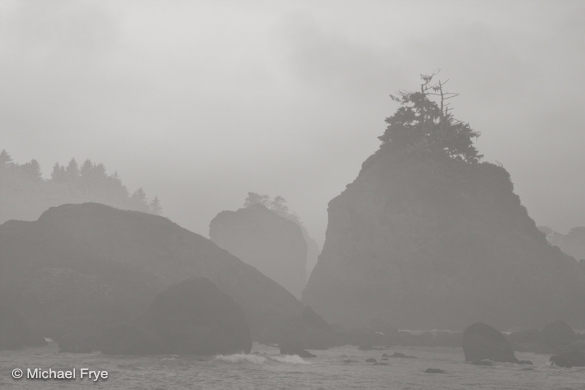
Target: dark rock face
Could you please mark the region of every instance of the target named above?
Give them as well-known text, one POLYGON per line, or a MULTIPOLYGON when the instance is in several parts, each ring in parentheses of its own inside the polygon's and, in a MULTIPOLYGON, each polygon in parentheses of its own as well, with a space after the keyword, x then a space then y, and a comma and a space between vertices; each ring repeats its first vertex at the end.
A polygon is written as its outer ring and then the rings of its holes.
POLYGON ((481 323, 476 323, 466 328, 463 334, 463 348, 465 356, 466 362, 479 362, 486 359, 499 362, 509 362, 518 363, 511 345, 506 339, 504 335, 497 330, 488 325, 481 323))
POLYGON ((188 280, 173 286, 156 297, 147 314, 147 323, 151 324, 163 347, 171 353, 184 354, 223 354, 243 352, 248 353, 251 349, 252 343, 248 326, 244 315, 240 308, 230 297, 223 293, 211 282, 206 277, 188 280))
POLYGON ((235 211, 224 211, 218 214, 210 223, 210 238, 218 245, 236 256, 246 263, 253 266, 264 274, 284 287, 295 296, 300 297, 301 292, 305 285, 306 279, 307 245, 301 229, 296 223, 259 204, 255 204, 235 211))
MULTIPOLYGON (((78 205, 66 205, 50 209, 36 222, 10 221, 0 226, 0 295, 22 309, 22 317, 36 333, 56 339, 71 340, 71 348, 86 349, 84 337, 94 337, 105 329, 114 329, 122 324, 129 323, 145 313, 156 295, 173 285, 192 277, 205 277, 231 298, 242 308, 254 340, 272 343, 281 341, 281 326, 292 321, 303 321, 303 305, 278 284, 208 240, 184 229, 165 218, 133 211, 124 211, 97 204, 78 205)), ((312 325, 303 323, 306 330, 312 325)))
POLYGON ((553 352, 557 352, 565 350, 577 340, 577 335, 569 325, 562 321, 556 321, 547 325, 541 330, 540 335, 541 341, 547 349, 553 352))
POLYGON ((551 356, 550 361, 553 364, 560 367, 570 368, 575 367, 585 367, 585 349, 581 348, 574 348, 567 351, 551 356))
POLYGON ((478 319, 506 328, 541 327, 552 319, 562 317, 575 324, 585 325, 585 274, 574 260, 549 244, 515 194, 508 172, 504 168, 488 163, 469 164, 447 158, 440 159, 414 149, 397 149, 387 144, 365 162, 358 177, 338 196, 329 203, 329 218, 325 244, 316 266, 303 293, 303 301, 313 308, 331 324, 351 328, 366 328, 374 321, 385 320, 402 329, 460 329, 478 319))
POLYGON ((44 339, 37 334, 33 333, 26 322, 19 313, 19 312, 6 305, 0 305, 0 350, 13 350, 28 347, 44 345, 45 343, 44 339))
POLYGON ((252 345, 249 329, 242 311, 230 297, 223 293, 211 282, 205 278, 193 278, 173 286, 157 295, 147 312, 133 325, 123 325, 108 329, 99 336, 98 349, 107 354, 186 354, 205 355, 239 353, 249 353, 252 345))

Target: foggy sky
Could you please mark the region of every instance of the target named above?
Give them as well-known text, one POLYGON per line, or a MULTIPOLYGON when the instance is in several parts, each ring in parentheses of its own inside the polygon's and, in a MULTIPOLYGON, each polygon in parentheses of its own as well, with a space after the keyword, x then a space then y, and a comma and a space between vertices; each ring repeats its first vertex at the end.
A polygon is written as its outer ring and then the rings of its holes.
POLYGON ((449 87, 462 95, 454 101, 455 115, 482 133, 477 145, 488 161, 499 161, 511 172, 516 191, 536 221, 562 231, 576 225, 585 225, 585 106, 585 1, 329 1, 293 2, 68 0, 0 1, 0 149, 6 148, 19 163, 36 157, 47 172, 55 161, 65 163, 72 157, 103 162, 111 171, 116 170, 131 189, 142 185, 147 193, 161 197, 165 216, 207 237, 209 221, 221 210, 239 208, 248 191, 283 195, 318 240, 324 239, 327 203, 355 178, 364 159, 376 150, 385 119, 397 108, 387 96, 398 89, 417 89, 419 73, 441 69, 441 78, 450 78, 449 87))

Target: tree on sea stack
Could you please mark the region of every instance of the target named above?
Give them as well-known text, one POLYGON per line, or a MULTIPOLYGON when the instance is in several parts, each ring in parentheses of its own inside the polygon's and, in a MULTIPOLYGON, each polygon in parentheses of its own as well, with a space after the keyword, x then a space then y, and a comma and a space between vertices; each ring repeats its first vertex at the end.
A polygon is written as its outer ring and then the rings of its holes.
POLYGON ((399 147, 412 147, 427 150, 439 156, 445 156, 472 164, 477 163, 482 157, 473 144, 473 140, 480 135, 467 124, 458 120, 453 115, 448 101, 458 94, 445 91, 444 87, 447 81, 433 82, 435 74, 430 75, 421 75, 422 82, 419 91, 413 92, 400 91, 397 95, 391 95, 392 99, 400 105, 397 111, 390 117, 386 119, 387 127, 383 135, 378 138, 382 141, 382 146, 389 145, 399 147))

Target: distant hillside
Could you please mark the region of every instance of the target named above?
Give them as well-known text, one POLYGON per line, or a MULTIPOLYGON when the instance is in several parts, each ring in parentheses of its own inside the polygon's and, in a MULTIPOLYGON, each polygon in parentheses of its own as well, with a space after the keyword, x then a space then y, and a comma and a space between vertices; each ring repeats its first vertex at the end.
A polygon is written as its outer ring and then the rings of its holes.
POLYGON ((15 163, 6 151, 1 151, 0 156, 0 223, 11 219, 26 220, 35 220, 46 210, 50 207, 71 203, 97 202, 119 208, 160 214, 162 209, 158 198, 149 200, 143 190, 139 189, 130 194, 117 174, 108 174, 104 166, 87 160, 80 167, 74 159, 65 167, 55 163, 50 179, 42 178, 40 164, 35 160, 22 164, 15 163))

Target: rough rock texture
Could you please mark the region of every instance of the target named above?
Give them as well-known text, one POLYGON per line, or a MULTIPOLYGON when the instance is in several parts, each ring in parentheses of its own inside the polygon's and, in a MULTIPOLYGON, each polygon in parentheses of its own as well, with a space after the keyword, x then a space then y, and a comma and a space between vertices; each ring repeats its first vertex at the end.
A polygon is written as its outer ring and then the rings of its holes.
POLYGON ((294 320, 303 321, 303 306, 293 295, 252 267, 246 264, 205 238, 184 229, 165 218, 132 211, 124 211, 98 204, 66 205, 50 209, 36 222, 9 221, 0 227, 0 296, 22 309, 23 318, 41 334, 58 340, 60 336, 77 333, 77 339, 81 339, 79 332, 115 327, 130 322, 144 313, 156 295, 168 287, 191 277, 206 277, 241 307, 252 332, 253 339, 266 342, 280 342, 282 325, 294 320))
POLYGON ((559 247, 562 251, 578 260, 585 260, 585 227, 576 227, 572 229, 566 234, 559 233, 547 227, 540 227, 541 231, 546 234, 548 240, 551 244, 559 247))
POLYGON ((224 211, 218 214, 210 223, 210 238, 218 245, 236 256, 246 263, 253 266, 267 276, 280 284, 299 298, 306 281, 307 246, 300 227, 292 221, 279 215, 260 204, 256 204, 236 211, 224 211))
POLYGON ((347 327, 366 327, 374 321, 383 320, 405 329, 459 329, 476 321, 485 321, 503 328, 521 328, 540 327, 556 318, 565 318, 578 326, 585 325, 585 275, 574 260, 549 244, 514 193, 508 172, 504 168, 488 163, 469 164, 447 158, 436 158, 414 149, 396 149, 390 144, 384 146, 364 163, 358 178, 328 204, 329 221, 324 247, 303 295, 303 301, 312 307, 331 324, 347 327))
POLYGON ((511 362, 518 363, 511 345, 506 339, 504 335, 494 328, 488 325, 481 323, 476 323, 466 328, 463 334, 462 344, 466 362, 479 362, 483 360, 488 360, 500 362, 511 362))
POLYGON ((0 305, 0 350, 12 350, 26 347, 37 346, 45 344, 44 339, 37 334, 32 332, 26 321, 22 317, 18 311, 6 305, 0 305))

